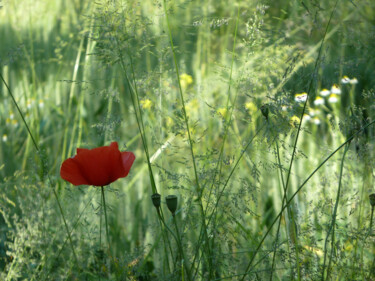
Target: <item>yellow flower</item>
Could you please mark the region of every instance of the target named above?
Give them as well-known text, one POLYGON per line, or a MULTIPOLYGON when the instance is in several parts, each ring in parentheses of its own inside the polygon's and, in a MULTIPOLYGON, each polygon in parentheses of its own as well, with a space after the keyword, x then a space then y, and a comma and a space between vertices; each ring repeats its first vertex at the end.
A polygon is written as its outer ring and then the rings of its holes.
POLYGON ((167 117, 166 121, 166 125, 168 128, 173 126, 174 122, 172 118, 171 117, 167 117))
POLYGON ((18 125, 18 121, 14 119, 13 119, 11 123, 13 124, 11 125, 17 126, 18 125))
POLYGON ((194 98, 185 105, 186 114, 190 117, 191 115, 191 113, 196 112, 198 109, 198 100, 195 98, 194 98))
POLYGON ((245 104, 245 108, 247 109, 250 114, 256 112, 257 110, 257 106, 252 102, 248 102, 246 103, 245 104))
POLYGON ((144 99, 140 101, 141 107, 144 109, 150 109, 152 105, 152 103, 150 99, 144 99))
POLYGON ((300 118, 295 115, 293 115, 290 120, 290 126, 291 124, 294 128, 295 127, 299 126, 300 120, 300 118))
POLYGON ((221 117, 225 118, 227 114, 227 109, 223 107, 221 109, 220 107, 217 111, 217 112, 221 117))
POLYGON ((181 86, 184 90, 185 89, 190 85, 193 83, 193 79, 192 76, 185 73, 180 75, 180 80, 181 86))

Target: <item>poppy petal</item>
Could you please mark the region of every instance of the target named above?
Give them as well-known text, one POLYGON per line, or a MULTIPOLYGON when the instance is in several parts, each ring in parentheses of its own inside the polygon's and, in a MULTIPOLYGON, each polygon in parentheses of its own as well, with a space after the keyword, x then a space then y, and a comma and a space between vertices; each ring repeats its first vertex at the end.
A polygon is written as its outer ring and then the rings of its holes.
POLYGON ((101 147, 90 150, 80 152, 82 153, 77 154, 76 159, 80 164, 82 168, 83 175, 89 180, 90 185, 99 186, 103 186, 108 184, 113 181, 111 175, 111 167, 112 165, 111 160, 113 157, 109 154, 113 154, 114 149, 110 149, 107 145, 107 147, 101 147))
POLYGON ((102 186, 107 185, 115 181, 119 178, 127 176, 135 158, 134 154, 131 152, 121 152, 119 151, 117 142, 112 142, 109 146, 105 146, 92 149, 84 149, 78 148, 77 153, 74 157, 64 161, 60 171, 61 177, 75 185, 85 184, 97 186, 102 186))
POLYGON ((89 184, 89 183, 82 173, 80 166, 78 162, 76 162, 74 158, 70 158, 66 160, 65 160, 62 165, 60 171, 60 176, 65 180, 73 184, 74 185, 84 185, 89 184))
POLYGON ((82 152, 87 151, 90 149, 81 148, 77 148, 77 154, 81 153, 82 152))
POLYGON ((135 159, 135 155, 131 152, 121 152, 121 154, 122 164, 124 169, 124 173, 123 177, 127 176, 133 163, 135 159))

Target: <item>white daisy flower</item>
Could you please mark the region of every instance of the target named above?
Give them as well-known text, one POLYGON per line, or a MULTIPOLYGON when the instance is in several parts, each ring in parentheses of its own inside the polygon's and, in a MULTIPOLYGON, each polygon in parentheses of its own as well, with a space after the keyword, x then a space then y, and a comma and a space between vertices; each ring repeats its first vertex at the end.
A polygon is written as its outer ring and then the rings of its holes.
POLYGON ((352 84, 358 84, 358 82, 357 78, 354 77, 353 79, 350 79, 349 83, 352 84))
POLYGON ((343 76, 342 80, 341 78, 341 83, 346 84, 350 82, 350 78, 347 76, 343 76))
POLYGON ((331 88, 331 93, 333 94, 337 94, 337 95, 341 94, 341 89, 337 86, 339 85, 334 84, 331 88))
POLYGON ((313 123, 316 125, 322 124, 321 123, 321 122, 319 118, 318 117, 314 117, 313 119, 313 123))
POLYGON ((320 91, 320 95, 324 97, 328 96, 331 92, 327 89, 324 89, 320 91))
POLYGON ((335 94, 331 94, 328 99, 329 102, 332 103, 337 103, 338 101, 338 96, 335 94))
POLYGON ((3 134, 2 139, 3 142, 7 142, 8 138, 9 137, 5 134, 3 134))
POLYGON ((314 105, 323 105, 324 103, 324 99, 321 97, 317 96, 315 100, 314 101, 314 105))
POLYGON ((311 120, 311 116, 307 114, 304 114, 303 117, 303 121, 310 121, 311 120))
POLYGON ((307 99, 307 93, 304 92, 300 94, 296 94, 295 97, 295 101, 298 102, 305 102, 307 99))

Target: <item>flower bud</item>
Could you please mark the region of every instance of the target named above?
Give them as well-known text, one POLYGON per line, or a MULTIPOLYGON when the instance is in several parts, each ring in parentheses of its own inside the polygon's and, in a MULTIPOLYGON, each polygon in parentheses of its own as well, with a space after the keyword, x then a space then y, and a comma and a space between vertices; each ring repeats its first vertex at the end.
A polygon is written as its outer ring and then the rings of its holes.
POLYGON ((177 209, 178 200, 176 195, 169 195, 167 196, 166 197, 166 203, 168 208, 172 214, 173 216, 175 213, 175 212, 177 209))
POLYGON ((161 195, 157 193, 156 193, 152 195, 151 196, 152 202, 154 206, 155 206, 158 210, 161 204, 161 195))
POLYGON ((375 207, 375 193, 373 193, 369 195, 370 203, 373 208, 375 207))
POLYGON ((261 109, 262 116, 263 115, 266 119, 267 120, 268 120, 269 110, 268 105, 266 104, 264 105, 262 105, 260 109, 261 109))

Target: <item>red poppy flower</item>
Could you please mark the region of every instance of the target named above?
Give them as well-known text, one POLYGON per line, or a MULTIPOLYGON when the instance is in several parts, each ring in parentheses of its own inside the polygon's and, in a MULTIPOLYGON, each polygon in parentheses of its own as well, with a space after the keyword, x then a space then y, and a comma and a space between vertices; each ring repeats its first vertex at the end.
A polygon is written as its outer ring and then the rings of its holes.
POLYGON ((86 149, 78 148, 75 156, 64 161, 60 170, 60 177, 74 185, 82 185, 105 186, 115 181, 119 178, 126 177, 128 174, 136 156, 131 152, 121 152, 119 151, 117 142, 112 142, 109 146, 105 146, 92 149, 86 149))

